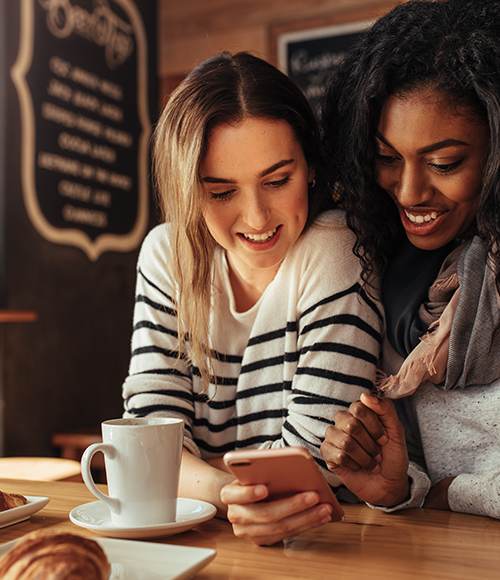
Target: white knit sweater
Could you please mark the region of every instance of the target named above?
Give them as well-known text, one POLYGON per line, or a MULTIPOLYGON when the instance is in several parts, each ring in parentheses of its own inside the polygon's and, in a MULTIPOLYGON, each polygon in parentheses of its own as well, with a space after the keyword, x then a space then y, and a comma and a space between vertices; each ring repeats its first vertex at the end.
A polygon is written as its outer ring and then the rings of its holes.
POLYGON ((225 362, 213 361, 218 383, 204 394, 198 369, 178 358, 177 322, 171 298, 176 292, 169 268, 169 230, 167 225, 158 226, 146 237, 139 258, 132 352, 129 374, 124 384, 125 416, 177 416, 185 420, 185 445, 193 453, 205 459, 217 457, 232 449, 301 446, 311 451, 331 485, 339 485, 338 478, 326 470, 319 449, 327 427, 333 423, 334 415, 371 388, 379 355, 383 318, 379 304, 360 290, 360 265, 352 252, 353 236, 345 225, 343 212, 334 211, 323 214, 289 251, 276 275, 255 306, 243 313, 236 312, 224 251, 218 250, 215 257, 214 290, 217 306, 212 312, 212 329, 214 348, 225 362))
MULTIPOLYGON (((455 477, 448 490, 448 503, 452 511, 488 516, 500 519, 500 380, 491 384, 446 390, 440 389, 428 382, 422 383, 413 395, 395 401, 405 427, 410 456, 415 453, 408 472, 412 481, 410 499, 392 508, 375 508, 391 511, 412 507, 421 507, 431 486, 447 477, 455 477)), ((403 360, 383 337, 383 365, 385 371, 392 374, 397 372, 403 360)))

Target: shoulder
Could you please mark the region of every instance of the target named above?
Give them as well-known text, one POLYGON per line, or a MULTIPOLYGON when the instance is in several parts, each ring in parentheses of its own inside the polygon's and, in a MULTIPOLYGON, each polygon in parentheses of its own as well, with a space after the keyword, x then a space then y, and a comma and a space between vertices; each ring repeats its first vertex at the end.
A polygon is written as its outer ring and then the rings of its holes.
POLYGON ((346 214, 344 210, 338 209, 333 209, 324 212, 318 215, 312 225, 312 228, 320 226, 333 228, 348 229, 346 223, 346 214))
POLYGON ((339 292, 349 291, 361 284, 361 265, 353 250, 355 238, 350 229, 346 226, 344 213, 339 210, 327 211, 319 217, 298 240, 287 256, 280 271, 280 278, 287 278, 289 284, 293 280, 297 287, 298 295, 306 297, 307 302, 315 301, 320 297, 327 297, 339 292))
POLYGON ((164 261, 167 255, 171 250, 169 231, 169 226, 165 224, 158 225, 148 232, 142 243, 139 258, 139 264, 146 264, 156 260, 164 261))
POLYGON ((355 266, 359 264, 358 258, 354 255, 353 250, 355 239, 353 232, 346 226, 345 212, 341 210, 330 210, 320 215, 298 241, 296 250, 298 255, 302 255, 331 264, 344 265, 351 264, 355 266))
POLYGON ((352 246, 355 240, 354 233, 347 227, 345 213, 343 210, 329 210, 319 215, 316 219, 306 231, 302 238, 305 243, 318 243, 329 244, 343 242, 349 243, 352 246))
POLYGON ((162 247, 166 245, 169 246, 169 229, 168 224, 164 224, 164 223, 156 226, 148 232, 142 243, 141 249, 141 253, 154 250, 162 247))
POLYGON ((172 269, 173 265, 173 259, 172 250, 169 233, 170 231, 168 224, 160 224, 152 229, 146 236, 142 243, 137 266, 138 272, 144 277, 157 285, 164 287, 174 287, 174 278, 172 269))

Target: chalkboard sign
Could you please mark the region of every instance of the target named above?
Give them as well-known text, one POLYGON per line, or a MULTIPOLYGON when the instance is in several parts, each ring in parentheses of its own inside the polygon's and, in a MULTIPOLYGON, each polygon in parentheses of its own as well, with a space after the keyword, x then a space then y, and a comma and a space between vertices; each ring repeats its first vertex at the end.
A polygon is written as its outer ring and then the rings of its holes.
POLYGON ((278 58, 280 67, 303 91, 314 110, 318 113, 320 101, 325 89, 325 84, 330 70, 338 64, 346 52, 359 36, 374 22, 372 20, 319 28, 309 30, 285 33, 278 37, 278 58))
POLYGON ((22 132, 21 165, 23 194, 27 213, 33 225, 43 237, 52 242, 80 247, 93 262, 105 251, 130 252, 140 244, 148 224, 150 119, 148 108, 148 43, 141 14, 133 0, 20 0, 20 39, 18 55, 10 73, 20 102, 22 132))

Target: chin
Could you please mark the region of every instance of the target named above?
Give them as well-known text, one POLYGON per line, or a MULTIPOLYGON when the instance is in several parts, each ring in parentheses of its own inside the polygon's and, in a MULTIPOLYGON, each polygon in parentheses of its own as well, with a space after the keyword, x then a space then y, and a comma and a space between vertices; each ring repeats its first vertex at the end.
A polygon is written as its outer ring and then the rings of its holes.
POLYGON ((452 239, 440 240, 433 239, 429 236, 425 236, 407 235, 408 239, 412 245, 422 250, 430 251, 439 249, 449 243, 452 239))

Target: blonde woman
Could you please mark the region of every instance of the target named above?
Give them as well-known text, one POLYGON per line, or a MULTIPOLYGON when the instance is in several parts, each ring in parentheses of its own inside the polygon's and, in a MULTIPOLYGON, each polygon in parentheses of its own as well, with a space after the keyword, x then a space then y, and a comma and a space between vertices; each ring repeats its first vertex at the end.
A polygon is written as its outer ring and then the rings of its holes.
POLYGON ((123 389, 126 416, 177 416, 185 419, 185 442, 179 495, 208 501, 217 507, 219 516, 231 520, 235 534, 259 544, 271 544, 329 521, 331 510, 311 491, 281 501, 261 503, 268 493, 265 486, 239 486, 223 466, 221 456, 232 449, 302 446, 311 452, 334 488, 340 481, 324 467, 319 448, 335 411, 347 407, 371 386, 379 353, 382 318, 378 303, 363 292, 358 261, 352 253, 353 236, 345 226, 343 212, 331 209, 333 201, 324 181, 317 127, 313 113, 299 89, 282 73, 262 60, 245 53, 223 54, 199 65, 175 91, 164 110, 156 131, 154 152, 157 188, 165 222, 149 234, 140 253, 130 372, 123 389))

